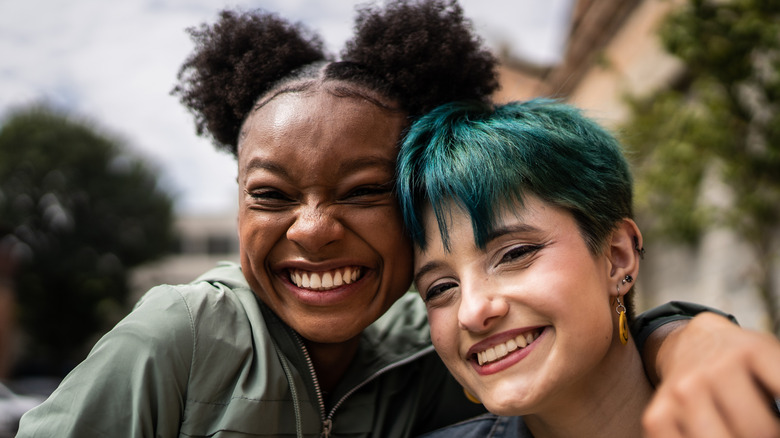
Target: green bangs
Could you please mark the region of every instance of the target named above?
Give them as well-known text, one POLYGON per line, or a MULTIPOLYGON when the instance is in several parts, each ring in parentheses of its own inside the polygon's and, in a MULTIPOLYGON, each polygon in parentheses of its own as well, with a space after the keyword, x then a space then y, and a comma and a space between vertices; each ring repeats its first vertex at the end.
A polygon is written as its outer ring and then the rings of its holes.
POLYGON ((449 247, 448 222, 450 205, 458 206, 470 215, 477 247, 484 247, 487 237, 494 228, 496 216, 503 207, 522 206, 524 195, 532 194, 551 204, 565 209, 572 213, 591 251, 596 254, 619 219, 632 216, 632 183, 628 165, 616 140, 606 131, 575 108, 555 101, 538 99, 527 102, 493 106, 478 102, 460 102, 443 105, 415 122, 405 138, 399 155, 397 189, 406 225, 415 243, 425 250, 426 244, 422 216, 425 205, 432 205, 445 247, 449 247))

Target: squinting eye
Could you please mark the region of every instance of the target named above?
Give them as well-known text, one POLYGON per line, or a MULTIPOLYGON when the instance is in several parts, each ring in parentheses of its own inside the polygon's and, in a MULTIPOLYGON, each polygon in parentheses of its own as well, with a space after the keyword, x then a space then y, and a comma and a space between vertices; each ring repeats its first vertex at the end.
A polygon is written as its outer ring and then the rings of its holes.
POLYGON ((382 185, 378 186, 362 186, 355 189, 348 193, 346 197, 347 199, 352 198, 367 197, 385 195, 391 192, 391 186, 387 185, 382 185))
POLYGON ((379 190, 372 188, 359 188, 349 193, 348 198, 354 198, 359 197, 372 196, 385 193, 384 191, 379 190))
POLYGON ((457 287, 457 284, 453 282, 448 282, 446 283, 440 283, 433 286, 427 290, 425 294, 424 301, 427 302, 436 298, 440 296, 448 290, 457 287))
POLYGON ((513 248, 506 252, 501 259, 500 263, 511 262, 515 260, 520 259, 537 252, 542 248, 542 245, 522 245, 513 248))
POLYGON ((260 189, 256 190, 243 190, 251 199, 252 204, 258 207, 276 208, 284 206, 294 202, 294 200, 281 191, 272 189, 260 189))

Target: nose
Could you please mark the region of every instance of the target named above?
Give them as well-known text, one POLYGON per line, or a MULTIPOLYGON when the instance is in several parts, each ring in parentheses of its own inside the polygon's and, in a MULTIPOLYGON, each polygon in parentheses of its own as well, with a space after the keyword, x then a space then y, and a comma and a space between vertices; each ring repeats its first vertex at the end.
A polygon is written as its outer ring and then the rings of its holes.
POLYGON ((508 313, 509 306, 506 300, 498 294, 492 293, 488 284, 481 284, 478 286, 474 284, 465 284, 461 283, 461 297, 460 306, 458 310, 458 322, 461 329, 476 333, 484 332, 488 330, 498 321, 508 313))
POLYGON ((332 212, 325 211, 325 208, 318 206, 303 206, 299 212, 294 221, 288 229, 286 235, 289 240, 295 243, 308 252, 314 253, 331 243, 336 241, 342 238, 344 234, 344 227, 332 212))

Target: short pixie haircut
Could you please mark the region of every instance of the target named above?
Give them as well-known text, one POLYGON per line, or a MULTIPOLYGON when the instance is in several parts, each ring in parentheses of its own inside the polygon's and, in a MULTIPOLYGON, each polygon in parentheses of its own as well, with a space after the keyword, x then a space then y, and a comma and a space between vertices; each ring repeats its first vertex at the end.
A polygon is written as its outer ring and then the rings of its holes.
POLYGON ((496 215, 502 207, 523 203, 523 196, 534 195, 546 202, 569 211, 573 216, 591 253, 602 253, 604 242, 622 218, 632 218, 632 180, 628 164, 616 139, 603 128, 572 106, 551 100, 539 99, 521 103, 517 102, 496 106, 480 102, 456 102, 440 106, 413 124, 402 145, 398 163, 397 189, 406 225, 416 245, 426 249, 426 238, 421 219, 425 205, 433 206, 445 248, 449 248, 449 236, 447 231, 448 203, 454 202, 470 215, 477 247, 483 248, 495 222, 496 215))

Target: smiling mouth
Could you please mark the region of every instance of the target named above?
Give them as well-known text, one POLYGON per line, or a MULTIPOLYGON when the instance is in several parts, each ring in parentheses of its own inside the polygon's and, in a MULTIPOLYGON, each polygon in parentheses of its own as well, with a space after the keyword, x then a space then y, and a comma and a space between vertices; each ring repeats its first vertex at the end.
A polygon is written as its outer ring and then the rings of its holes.
POLYGON ((362 271, 360 267, 354 266, 319 272, 313 272, 294 269, 289 271, 289 275, 290 281, 298 287, 318 291, 323 291, 336 288, 346 284, 351 284, 361 277, 362 271))
POLYGON ((536 340, 542 332, 542 328, 538 328, 518 335, 514 338, 507 341, 501 344, 495 345, 483 351, 472 354, 472 359, 477 361, 480 366, 492 362, 499 360, 515 350, 522 349, 536 340))

